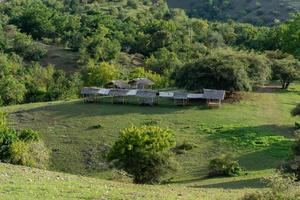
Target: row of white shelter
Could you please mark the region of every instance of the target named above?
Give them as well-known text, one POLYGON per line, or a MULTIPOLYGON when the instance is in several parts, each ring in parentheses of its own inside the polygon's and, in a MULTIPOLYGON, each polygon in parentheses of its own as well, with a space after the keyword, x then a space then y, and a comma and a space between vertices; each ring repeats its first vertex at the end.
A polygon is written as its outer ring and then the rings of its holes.
POLYGON ((222 100, 224 100, 225 96, 225 90, 219 90, 203 89, 203 93, 193 93, 173 91, 158 91, 152 90, 130 89, 110 89, 106 88, 88 87, 84 87, 81 91, 81 93, 85 98, 86 101, 94 101, 100 96, 107 96, 112 97, 112 103, 114 103, 114 99, 124 103, 126 102, 126 97, 135 97, 139 98, 141 104, 147 104, 152 105, 160 98, 164 98, 173 99, 175 103, 184 105, 190 100, 204 100, 210 105, 220 105, 222 100))

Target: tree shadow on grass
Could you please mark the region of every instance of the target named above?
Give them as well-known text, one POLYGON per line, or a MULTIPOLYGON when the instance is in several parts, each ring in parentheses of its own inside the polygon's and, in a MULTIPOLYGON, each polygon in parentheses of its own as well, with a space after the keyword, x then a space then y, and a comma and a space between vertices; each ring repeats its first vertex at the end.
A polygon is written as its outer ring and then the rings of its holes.
POLYGON ((252 188, 262 188, 266 187, 265 182, 264 184, 260 178, 254 178, 252 179, 240 180, 225 182, 208 184, 192 186, 189 187, 198 188, 212 188, 229 189, 235 189, 252 188))
POLYGON ((287 125, 265 124, 267 125, 251 126, 240 126, 222 125, 214 127, 204 129, 204 133, 205 132, 209 133, 209 139, 215 139, 222 140, 231 144, 233 147, 242 148, 269 147, 269 145, 283 140, 288 139, 294 138, 294 129, 292 125, 287 125))
POLYGON ((269 147, 263 149, 254 151, 246 154, 244 154, 238 158, 239 162, 243 168, 244 167, 247 171, 255 171, 269 169, 273 168, 277 168, 286 160, 290 158, 291 158, 292 154, 291 146, 293 145, 293 141, 289 140, 285 140, 271 144, 269 147))
POLYGON ((47 111, 52 112, 54 115, 59 116, 72 117, 77 116, 82 117, 105 116, 122 115, 131 114, 135 114, 133 113, 148 115, 159 114, 164 115, 162 114, 167 114, 179 112, 181 114, 191 109, 209 109, 204 106, 200 105, 196 106, 195 105, 187 106, 165 105, 146 106, 142 106, 137 104, 112 104, 107 102, 101 103, 85 103, 82 101, 72 101, 74 102, 69 102, 58 104, 48 105, 41 107, 25 110, 20 110, 13 113, 14 114, 18 114, 27 112, 28 113, 32 112, 47 111))
POLYGON ((284 93, 282 94, 287 93, 299 93, 300 91, 297 91, 297 88, 293 88, 294 84, 296 85, 300 83, 295 83, 290 86, 289 89, 282 89, 282 87, 280 83, 271 83, 273 84, 268 84, 264 86, 259 86, 255 88, 254 89, 255 92, 260 93, 284 93))

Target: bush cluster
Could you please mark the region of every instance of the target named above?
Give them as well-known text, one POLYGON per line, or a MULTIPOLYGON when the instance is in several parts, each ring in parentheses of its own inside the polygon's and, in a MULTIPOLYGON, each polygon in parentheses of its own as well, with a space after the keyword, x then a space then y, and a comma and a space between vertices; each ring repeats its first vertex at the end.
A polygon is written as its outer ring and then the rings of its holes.
MULTIPOLYGON (((39 134, 35 131, 28 129, 23 130, 19 132, 15 130, 10 128, 5 124, 0 125, 0 161, 5 162, 33 167, 44 168, 47 166, 49 159, 49 153, 43 142, 40 139, 39 134)), ((4 114, 0 112, 0 119, 3 118, 4 114)))
POLYGON ((216 176, 238 176, 241 174, 242 170, 242 169, 239 164, 238 161, 234 160, 231 156, 227 155, 223 155, 223 156, 216 158, 210 161, 209 166, 209 176, 213 177, 216 176))
POLYGON ((195 146, 195 145, 191 143, 184 141, 186 142, 184 142, 181 144, 176 145, 172 150, 174 153, 179 154, 183 154, 187 152, 188 151, 192 150, 195 146))
POLYGON ((143 184, 146 183, 156 183, 160 181, 163 176, 171 170, 175 170, 177 163, 172 159, 172 155, 170 149, 175 146, 175 142, 173 134, 170 130, 161 128, 156 126, 143 126, 141 127, 134 127, 128 128, 121 130, 119 138, 112 148, 109 154, 108 159, 109 161, 113 161, 114 166, 125 171, 133 177, 135 183, 143 184))
POLYGON ((265 179, 265 183, 266 182, 268 187, 267 191, 262 191, 264 192, 258 191, 253 193, 247 194, 241 199, 244 200, 294 200, 299 199, 300 193, 300 186, 297 182, 296 184, 294 177, 288 176, 284 176, 280 173, 276 173, 276 174, 272 176, 265 179))

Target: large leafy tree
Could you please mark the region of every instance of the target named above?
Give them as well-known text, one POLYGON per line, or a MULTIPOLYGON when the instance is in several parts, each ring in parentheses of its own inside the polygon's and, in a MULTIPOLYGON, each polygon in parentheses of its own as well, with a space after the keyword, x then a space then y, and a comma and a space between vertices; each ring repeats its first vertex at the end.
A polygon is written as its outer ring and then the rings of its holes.
POLYGON ((19 58, 17 57, 10 57, 5 54, 0 53, 0 104, 4 104, 4 105, 20 103, 22 102, 26 91, 23 81, 21 74, 22 76, 22 70, 19 58))
POLYGON ((99 64, 96 64, 91 61, 90 62, 87 67, 84 71, 84 76, 85 84, 91 86, 102 86, 112 80, 118 77, 119 73, 118 69, 113 65, 107 62, 103 62, 99 64))
POLYGON ((97 62, 102 62, 114 60, 119 54, 121 50, 121 46, 119 42, 117 40, 111 39, 108 37, 106 37, 109 31, 109 29, 104 26, 100 26, 92 36, 85 38, 80 49, 81 56, 81 60, 82 62, 86 62, 90 59, 92 59, 97 62))
POLYGON ((284 24, 280 26, 279 31, 279 39, 280 47, 281 47, 283 51, 290 53, 298 57, 300 56, 300 13, 298 13, 294 15, 293 18, 284 24))
POLYGON ((46 6, 42 1, 38 0, 33 0, 35 1, 29 0, 31 1, 26 1, 22 6, 22 11, 12 18, 12 21, 20 27, 22 31, 31 34, 34 38, 39 39, 43 37, 53 37, 55 34, 55 26, 52 21, 52 19, 55 15, 54 10, 51 9, 46 6))
POLYGON ((291 55, 283 53, 279 51, 276 51, 272 52, 268 52, 268 56, 272 62, 272 65, 273 79, 281 81, 282 89, 288 89, 289 85, 294 81, 298 79, 300 79, 300 60, 296 59, 291 55))
POLYGON ((270 76, 270 67, 268 63, 268 59, 263 56, 249 52, 237 51, 229 49, 218 49, 190 64, 187 64, 177 71, 175 73, 175 81, 177 86, 193 90, 198 90, 204 88, 219 89, 223 89, 231 91, 240 90, 251 90, 254 84, 261 83, 267 80, 270 76))

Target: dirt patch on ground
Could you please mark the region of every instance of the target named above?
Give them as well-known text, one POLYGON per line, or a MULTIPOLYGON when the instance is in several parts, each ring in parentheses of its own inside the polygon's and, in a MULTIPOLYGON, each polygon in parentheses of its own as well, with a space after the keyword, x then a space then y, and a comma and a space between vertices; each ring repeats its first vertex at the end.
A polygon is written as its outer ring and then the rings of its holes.
POLYGON ((281 86, 277 85, 266 85, 264 86, 260 86, 256 88, 255 87, 255 92, 262 93, 269 93, 280 92, 282 90, 281 86))
POLYGON ((226 93, 226 97, 224 101, 224 103, 237 103, 243 100, 247 100, 253 98, 253 95, 249 94, 251 93, 245 92, 229 92, 231 93, 226 93))

